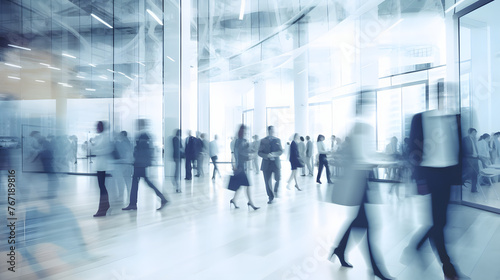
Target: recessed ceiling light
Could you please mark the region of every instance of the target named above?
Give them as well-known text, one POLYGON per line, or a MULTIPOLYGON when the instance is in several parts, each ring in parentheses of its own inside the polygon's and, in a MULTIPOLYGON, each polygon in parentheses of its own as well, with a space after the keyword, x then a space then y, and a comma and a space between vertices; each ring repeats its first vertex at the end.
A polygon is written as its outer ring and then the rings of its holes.
POLYGON ((157 24, 163 25, 162 21, 155 15, 157 14, 154 14, 151 10, 147 9, 146 11, 159 23, 157 24))
POLYGON ((65 53, 62 53, 62 57, 63 56, 71 58, 76 59, 76 57, 65 53))
POLYGON ((9 63, 3 63, 7 66, 8 66, 16 68, 23 68, 21 66, 9 63))
POLYGON ((92 18, 93 17, 108 27, 112 29, 114 28, 96 15, 92 13, 91 14, 92 18))
POLYGON ((31 51, 31 49, 29 48, 24 47, 11 44, 8 44, 8 46, 15 48, 21 49, 24 50, 31 51))

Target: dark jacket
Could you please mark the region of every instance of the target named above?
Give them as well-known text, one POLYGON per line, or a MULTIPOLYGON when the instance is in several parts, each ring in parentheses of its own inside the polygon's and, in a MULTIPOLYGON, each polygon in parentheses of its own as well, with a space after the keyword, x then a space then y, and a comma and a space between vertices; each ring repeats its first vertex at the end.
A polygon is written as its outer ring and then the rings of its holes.
POLYGON ((279 157, 274 158, 274 160, 270 160, 267 155, 272 152, 277 153, 275 154, 281 155, 283 152, 280 139, 275 137, 267 136, 260 141, 259 152, 258 150, 258 155, 263 158, 261 166, 261 170, 267 170, 270 165, 274 164, 279 168, 281 168, 281 164, 280 159, 279 157))
POLYGON ((176 161, 177 161, 184 157, 184 155, 182 149, 183 148, 182 143, 179 137, 178 136, 174 136, 172 140, 173 148, 173 160, 176 161))
POLYGON ((137 138, 136 143, 136 145, 134 149, 134 156, 135 160, 134 163, 134 167, 147 167, 152 165, 152 160, 153 152, 150 143, 151 139, 148 134, 144 133, 143 133, 137 138))
POLYGON ((186 139, 186 144, 185 153, 186 159, 191 160, 192 160, 196 159, 198 152, 198 141, 196 137, 190 136, 186 139))

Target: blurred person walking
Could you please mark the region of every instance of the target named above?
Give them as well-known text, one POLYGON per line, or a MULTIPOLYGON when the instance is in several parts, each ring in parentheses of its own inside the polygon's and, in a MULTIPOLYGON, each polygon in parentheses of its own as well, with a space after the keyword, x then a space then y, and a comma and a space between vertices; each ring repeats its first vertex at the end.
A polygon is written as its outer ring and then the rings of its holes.
POLYGON ((301 167, 302 173, 301 171, 301 176, 306 176, 306 172, 305 174, 306 168, 305 164, 306 154, 306 147, 305 140, 303 136, 300 136, 300 140, 297 145, 298 145, 298 150, 301 161, 303 164, 303 166, 301 167))
POLYGON ((298 144, 296 144, 300 141, 300 137, 298 133, 294 133, 293 139, 290 145, 289 155, 289 159, 291 166, 292 173, 291 174, 287 182, 287 187, 289 190, 289 185, 292 180, 296 181, 295 182, 295 187, 298 191, 302 191, 298 185, 297 178, 297 169, 301 167, 304 167, 304 164, 301 158, 299 151, 298 144))
POLYGON ((176 193, 181 193, 181 164, 182 158, 186 157, 185 156, 181 138, 182 134, 180 129, 176 129, 175 132, 173 139, 172 137, 173 153, 173 159, 175 166, 174 175, 172 181, 172 182, 176 189, 176 193))
POLYGON ((313 175, 313 168, 314 164, 312 163, 313 157, 313 152, 314 146, 312 141, 311 141, 309 136, 306 136, 307 144, 306 142, 306 146, 305 157, 306 155, 305 161, 308 171, 308 175, 312 177, 313 175))
POLYGON ((476 139, 477 134, 477 130, 474 128, 468 128, 468 135, 462 139, 463 151, 463 175, 464 180, 470 179, 471 183, 471 193, 477 193, 477 180, 479 169, 479 157, 476 139))
POLYGON ((239 189, 241 189, 241 186, 245 186, 248 200, 247 205, 250 209, 250 207, 254 210, 261 208, 255 206, 252 201, 251 196, 248 178, 246 172, 246 164, 250 159, 250 146, 248 142, 245 138, 246 128, 244 125, 241 125, 238 131, 236 139, 234 145, 235 167, 234 171, 233 180, 236 180, 236 184, 239 185, 235 191, 234 197, 230 201, 230 207, 232 204, 235 208, 239 208, 235 202, 237 198, 239 189))
POLYGON ((415 247, 419 249, 428 238, 436 250, 440 259, 445 279, 459 279, 458 273, 446 251, 444 230, 447 220, 447 210, 450 199, 451 185, 462 185, 460 173, 462 169, 461 144, 468 145, 465 149, 469 149, 469 156, 477 162, 477 149, 474 140, 474 130, 469 130, 470 137, 465 137, 461 143, 460 115, 447 113, 441 110, 435 110, 417 114, 412 118, 410 134, 410 162, 414 167, 414 178, 427 188, 431 195, 432 225, 415 247), (434 131, 440 131, 439 139, 435 139, 434 131))
POLYGON ((196 143, 197 141, 195 137, 191 135, 191 131, 188 131, 188 136, 186 137, 185 150, 185 156, 186 158, 185 163, 185 167, 186 175, 185 180, 191 180, 192 178, 192 165, 196 159, 197 153, 196 149, 197 145, 196 143))
POLYGON ((252 153, 251 156, 251 160, 253 165, 253 169, 255 173, 255 174, 259 174, 259 160, 258 151, 260 144, 259 136, 257 135, 252 136, 253 140, 251 144, 251 149, 252 153))
POLYGON ((209 143, 209 154, 213 164, 214 168, 213 173, 212 180, 215 180, 216 173, 218 173, 220 178, 220 172, 217 165, 218 156, 219 152, 218 141, 218 135, 214 135, 214 140, 209 143))
POLYGON ((274 199, 278 195, 279 183, 281 176, 281 166, 280 157, 283 152, 280 139, 275 137, 275 133, 274 126, 269 126, 267 129, 268 136, 262 139, 259 146, 258 155, 262 158, 261 169, 263 173, 266 189, 267 194, 269 198, 268 205, 272 203, 274 199), (274 173, 274 180, 275 178, 274 193, 272 185, 271 177, 274 173))
POLYGON ((99 121, 96 126, 96 130, 98 135, 91 140, 92 147, 91 150, 95 157, 94 161, 95 167, 97 174, 98 183, 100 192, 99 205, 98 209, 94 217, 98 217, 105 216, 110 207, 108 192, 105 185, 106 172, 108 168, 108 163, 110 159, 111 153, 113 149, 109 138, 105 132, 104 134, 105 128, 103 121, 99 121))
POLYGON ((352 229, 357 228, 365 229, 369 257, 371 266, 373 270, 373 274, 383 280, 389 279, 382 256, 373 240, 373 232, 374 228, 370 225, 365 204, 368 204, 368 180, 376 163, 374 162, 375 152, 375 142, 373 130, 364 116, 370 111, 369 105, 374 103, 370 100, 362 100, 362 92, 359 97, 356 103, 356 112, 357 118, 352 130, 350 140, 351 144, 342 146, 342 153, 345 157, 342 161, 343 170, 342 175, 337 183, 333 188, 331 198, 331 202, 341 205, 350 206, 360 206, 356 216, 342 236, 342 238, 337 247, 333 249, 329 259, 332 260, 335 254, 343 267, 354 267, 345 260, 345 252, 352 229))
POLYGON ((118 196, 120 203, 123 203, 124 191, 127 190, 127 194, 130 195, 133 170, 132 163, 133 165, 133 147, 128 137, 128 133, 125 131, 121 131, 117 136, 117 138, 114 144, 116 149, 113 152, 115 160, 114 162, 115 164, 113 172, 113 177, 115 177, 116 183, 118 190, 118 196))
POLYGON ((321 185, 321 181, 320 181, 322 173, 323 167, 325 168, 327 179, 328 184, 332 184, 330 170, 327 158, 329 151, 327 151, 324 142, 325 138, 323 135, 319 134, 317 140, 317 146, 319 157, 318 168, 318 172, 316 182, 321 185))
POLYGON ((154 185, 147 177, 146 172, 146 168, 152 165, 152 156, 151 138, 147 132, 146 133, 147 120, 143 119, 138 119, 137 124, 139 131, 139 135, 136 141, 136 145, 134 149, 134 171, 132 179, 132 187, 130 197, 130 202, 128 206, 121 210, 137 210, 137 200, 139 179, 143 177, 148 186, 154 190, 155 194, 159 197, 161 201, 161 206, 156 210, 161 210, 167 203, 168 201, 165 197, 154 185))

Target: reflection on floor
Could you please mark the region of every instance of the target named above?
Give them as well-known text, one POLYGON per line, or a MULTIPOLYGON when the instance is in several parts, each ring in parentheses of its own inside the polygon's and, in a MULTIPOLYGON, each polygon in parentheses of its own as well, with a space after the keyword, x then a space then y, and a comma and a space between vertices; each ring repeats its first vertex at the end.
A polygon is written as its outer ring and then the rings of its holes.
MULTIPOLYGON (((97 209, 98 195, 97 178, 84 176, 59 176, 60 184, 56 199, 44 198, 53 186, 45 174, 26 174, 17 182, 15 272, 8 271, 9 233, 4 225, 0 232, 0 279, 243 279, 373 279, 365 257, 364 232, 356 232, 348 245, 347 260, 355 266, 351 269, 341 268, 338 261, 328 262, 327 257, 330 247, 340 239, 339 233, 355 212, 355 208, 330 204, 322 201, 328 185, 316 185, 314 177, 298 177, 302 192, 287 189, 285 182, 290 173, 284 167, 280 195, 274 204, 268 205, 261 174, 251 175, 254 203, 262 208, 256 211, 246 209, 245 193, 240 193, 238 200, 239 209, 230 209, 229 201, 233 193, 224 188, 229 173, 213 182, 206 176, 183 182, 183 193, 175 193, 169 178, 163 179, 161 170, 151 170, 153 182, 168 195, 171 202, 164 210, 155 211, 160 202, 148 187, 140 181, 138 211, 121 211, 126 204, 125 197, 113 200, 111 213, 102 218, 92 218, 97 209)), ((411 249, 405 249, 415 233, 428 222, 429 197, 406 197, 402 187, 397 198, 394 191, 389 195, 389 187, 383 185, 374 191, 382 195, 382 203, 369 206, 377 240, 389 273, 398 279, 443 279, 440 266, 428 242, 417 256, 411 249)), ((449 253, 462 273, 474 279, 500 279, 498 259, 500 252, 500 217, 496 214, 458 205, 451 205, 447 233, 449 253)), ((1 200, 0 218, 6 223, 7 203, 1 200)), ((117 195, 110 179, 106 181, 111 196, 117 195)), ((2 174, 3 182, 7 175, 2 174)))

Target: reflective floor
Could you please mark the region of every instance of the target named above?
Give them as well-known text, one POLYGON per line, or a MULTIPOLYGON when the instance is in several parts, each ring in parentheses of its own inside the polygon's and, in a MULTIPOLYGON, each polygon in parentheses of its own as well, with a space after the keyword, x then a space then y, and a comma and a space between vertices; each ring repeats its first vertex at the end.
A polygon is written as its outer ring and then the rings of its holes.
MULTIPOLYGON (((10 251, 7 242, 9 234, 4 225, 1 230, 0 279, 235 279, 374 279, 366 254, 365 233, 357 230, 349 241, 347 259, 355 268, 341 268, 338 260, 328 261, 327 256, 332 246, 339 241, 342 230, 356 212, 356 208, 333 205, 322 201, 328 185, 315 185, 315 177, 299 177, 299 184, 304 191, 288 190, 285 185, 290 171, 284 167, 280 195, 274 204, 268 205, 262 175, 250 175, 254 204, 261 207, 256 211, 246 209, 246 195, 240 192, 237 202, 239 209, 231 209, 229 203, 233 193, 225 189, 230 170, 223 171, 223 176, 213 183, 208 175, 183 182, 183 193, 175 193, 169 178, 164 179, 160 168, 150 169, 150 178, 168 197, 171 202, 164 210, 157 211, 160 201, 142 180, 140 181, 138 211, 121 211, 126 204, 126 198, 117 198, 111 179, 106 181, 112 200, 111 212, 106 217, 92 218, 98 207, 98 193, 97 178, 88 176, 59 176, 60 189, 55 193, 53 187, 46 174, 25 174, 17 185, 16 257, 15 272, 8 271, 7 255, 10 251), (56 193, 57 198, 46 197, 56 193)), ((389 274, 398 279, 443 279, 441 269, 428 241, 417 255, 408 244, 417 232, 428 224, 429 197, 409 196, 409 190, 404 187, 389 193, 390 186, 381 185, 374 189, 381 203, 367 206, 374 229, 374 238, 382 253, 389 274)), ((462 273, 474 279, 500 279, 498 256, 500 252, 500 217, 496 214, 458 205, 450 205, 448 226, 446 232, 450 256, 462 273)), ((6 221, 7 202, 1 201, 0 219, 6 221)))

